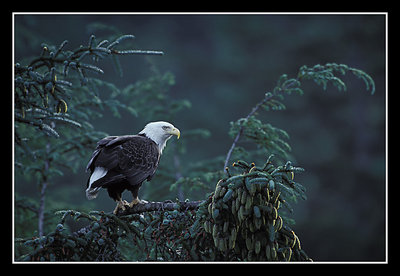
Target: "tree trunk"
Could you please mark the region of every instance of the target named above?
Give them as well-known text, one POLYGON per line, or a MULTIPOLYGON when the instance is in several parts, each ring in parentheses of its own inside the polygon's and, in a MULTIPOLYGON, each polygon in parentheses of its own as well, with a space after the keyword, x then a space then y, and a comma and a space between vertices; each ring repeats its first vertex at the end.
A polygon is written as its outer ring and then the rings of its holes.
MULTIPOLYGON (((44 235, 43 227, 44 221, 45 201, 45 192, 47 187, 47 183, 48 179, 47 180, 47 175, 49 168, 49 160, 47 159, 46 158, 44 166, 44 170, 42 174, 42 180, 40 192, 40 197, 38 213, 38 236, 40 237, 44 235)), ((49 153, 50 149, 50 143, 46 143, 46 153, 49 153)))

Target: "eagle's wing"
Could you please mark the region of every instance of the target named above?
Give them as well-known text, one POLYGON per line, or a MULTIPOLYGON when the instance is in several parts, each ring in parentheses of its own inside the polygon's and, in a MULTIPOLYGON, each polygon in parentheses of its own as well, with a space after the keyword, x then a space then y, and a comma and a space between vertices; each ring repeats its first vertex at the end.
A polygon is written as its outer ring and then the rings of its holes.
POLYGON ((137 135, 128 135, 126 136, 109 136, 99 141, 95 150, 87 166, 87 170, 90 170, 92 173, 96 171, 96 168, 101 168, 101 177, 87 184, 92 188, 103 187, 126 179, 133 186, 141 184, 146 179, 150 179, 155 172, 159 161, 159 151, 157 145, 151 140, 145 137, 137 135))
POLYGON ((157 168, 159 161, 160 155, 159 150, 157 146, 153 141, 148 138, 141 136, 137 136, 137 138, 130 140, 120 145, 122 150, 118 152, 119 167, 126 177, 130 184, 134 186, 142 183, 146 179, 150 180, 154 174, 157 168))
POLYGON ((97 146, 93 153, 92 154, 91 158, 88 163, 86 167, 86 172, 93 172, 95 167, 94 164, 94 162, 97 157, 102 149, 109 143, 118 138, 118 136, 109 136, 107 137, 106 137, 97 142, 97 146))

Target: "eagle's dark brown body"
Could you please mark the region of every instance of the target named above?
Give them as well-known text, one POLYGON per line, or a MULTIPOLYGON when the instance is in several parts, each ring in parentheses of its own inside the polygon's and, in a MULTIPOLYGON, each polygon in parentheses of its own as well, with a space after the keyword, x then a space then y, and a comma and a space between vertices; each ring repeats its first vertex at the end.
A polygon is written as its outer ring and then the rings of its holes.
POLYGON ((159 148, 155 142, 147 137, 143 134, 138 135, 110 136, 99 141, 95 150, 87 166, 86 170, 92 174, 96 173, 95 177, 89 177, 87 184, 86 194, 89 199, 96 198, 99 188, 106 188, 110 197, 117 201, 121 201, 121 195, 125 189, 132 192, 134 198, 137 198, 138 191, 144 180, 151 180, 157 168, 160 157, 160 152, 159 148))

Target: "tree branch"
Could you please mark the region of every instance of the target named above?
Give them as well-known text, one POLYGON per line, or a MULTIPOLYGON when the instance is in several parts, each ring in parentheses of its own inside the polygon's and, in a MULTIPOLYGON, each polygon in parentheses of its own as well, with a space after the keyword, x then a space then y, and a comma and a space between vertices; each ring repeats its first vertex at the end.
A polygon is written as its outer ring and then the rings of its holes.
POLYGON ((176 210, 180 211, 191 210, 196 210, 199 206, 199 204, 203 201, 191 201, 187 202, 183 201, 177 202, 173 202, 169 200, 167 200, 163 202, 150 202, 143 204, 139 204, 135 205, 131 208, 127 208, 127 209, 123 211, 120 211, 116 214, 119 216, 141 213, 145 212, 158 211, 169 211, 176 210))
MULTIPOLYGON (((233 151, 243 132, 244 127, 242 126, 241 126, 238 133, 235 138, 232 145, 227 154, 224 165, 224 169, 223 169, 227 174, 226 167, 227 167, 233 151)), ((265 96, 262 101, 258 102, 253 108, 250 113, 246 116, 246 120, 250 118, 259 108, 261 106, 271 100, 275 95, 272 93, 266 93, 265 96)), ((281 87, 281 93, 285 92, 288 89, 293 86, 299 81, 300 77, 298 76, 297 78, 293 79, 295 81, 292 81, 288 82, 285 86, 281 87)))
MULTIPOLYGON (((236 146, 236 144, 238 141, 240 137, 243 132, 244 127, 242 126, 241 126, 238 133, 235 138, 232 145, 227 154, 224 165, 224 172, 226 167, 227 167, 233 151, 236 146)), ((263 100, 257 103, 256 106, 254 106, 250 113, 246 116, 246 120, 250 118, 259 108, 261 106, 270 100, 275 96, 271 94, 270 95, 266 95, 263 100)))
MULTIPOLYGON (((45 202, 45 194, 48 182, 47 176, 50 165, 49 164, 49 159, 46 157, 44 165, 44 172, 40 172, 42 173, 42 179, 40 197, 38 213, 38 233, 39 237, 43 236, 44 234, 44 227, 43 223, 44 223, 45 202)), ((49 141, 46 145, 46 154, 48 154, 50 149, 50 145, 49 141)))

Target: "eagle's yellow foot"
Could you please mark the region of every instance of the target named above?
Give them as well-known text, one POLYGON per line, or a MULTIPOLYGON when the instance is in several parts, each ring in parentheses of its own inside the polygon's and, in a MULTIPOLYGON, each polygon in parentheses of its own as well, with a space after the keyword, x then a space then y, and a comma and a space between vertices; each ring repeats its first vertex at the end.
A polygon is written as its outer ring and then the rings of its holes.
POLYGON ((120 210, 125 211, 128 206, 130 206, 130 204, 125 200, 121 200, 117 202, 117 206, 115 208, 113 212, 115 214, 117 214, 119 209, 122 209, 120 210))
POLYGON ((135 205, 139 204, 143 204, 148 203, 148 202, 144 200, 140 200, 139 198, 135 198, 129 205, 130 209, 131 208, 135 205))

